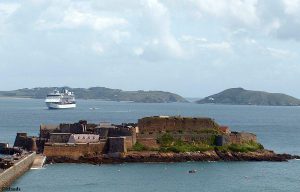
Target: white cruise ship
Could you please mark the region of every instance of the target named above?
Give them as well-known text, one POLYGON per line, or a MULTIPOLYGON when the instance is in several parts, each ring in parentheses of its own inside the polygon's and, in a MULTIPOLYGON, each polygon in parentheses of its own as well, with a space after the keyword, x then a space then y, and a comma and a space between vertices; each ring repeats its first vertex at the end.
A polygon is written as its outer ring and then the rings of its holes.
POLYGON ((45 102, 48 108, 51 109, 64 109, 75 108, 76 106, 75 96, 73 92, 69 92, 67 89, 63 89, 62 92, 59 92, 56 88, 53 93, 48 94, 45 100, 45 102))

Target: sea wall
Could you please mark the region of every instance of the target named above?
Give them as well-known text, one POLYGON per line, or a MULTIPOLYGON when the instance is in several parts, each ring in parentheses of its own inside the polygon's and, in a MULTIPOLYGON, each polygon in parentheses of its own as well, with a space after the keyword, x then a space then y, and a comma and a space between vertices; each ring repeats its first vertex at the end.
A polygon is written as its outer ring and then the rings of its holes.
POLYGON ((28 170, 29 170, 35 158, 36 154, 37 153, 33 152, 16 163, 11 167, 5 170, 1 173, 0 174, 0 190, 5 187, 9 187, 14 181, 28 170))
POLYGON ((53 157, 67 157, 75 160, 83 156, 86 156, 100 154, 105 150, 105 147, 106 143, 104 142, 99 142, 99 143, 79 144, 61 144, 45 145, 44 148, 44 155, 50 158, 53 157))

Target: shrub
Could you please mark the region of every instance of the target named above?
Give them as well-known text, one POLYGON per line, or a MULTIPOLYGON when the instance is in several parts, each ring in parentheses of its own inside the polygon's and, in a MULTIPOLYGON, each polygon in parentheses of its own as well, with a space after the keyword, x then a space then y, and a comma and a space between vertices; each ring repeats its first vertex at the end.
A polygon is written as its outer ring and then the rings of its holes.
POLYGON ((158 139, 158 143, 162 146, 171 146, 174 142, 175 140, 171 134, 167 133, 164 134, 160 137, 158 139))
POLYGON ((203 151, 212 150, 213 148, 213 147, 207 144, 201 143, 195 143, 185 142, 179 139, 175 139, 169 134, 167 133, 158 138, 158 142, 159 142, 161 146, 159 150, 161 152, 173 152, 177 153, 182 152, 188 152, 203 151))
POLYGON ((226 145, 222 146, 215 146, 214 148, 216 151, 227 152, 229 151, 228 146, 229 145, 226 145))
POLYGON ((232 144, 228 146, 228 148, 230 151, 237 152, 251 152, 259 150, 264 149, 263 145, 262 145, 259 143, 252 141, 250 142, 239 144, 232 144))
POLYGON ((160 150, 162 152, 173 152, 177 153, 184 152, 188 152, 205 151, 212 150, 213 148, 213 147, 208 145, 202 144, 197 144, 184 143, 180 144, 175 144, 171 146, 167 147, 161 147, 160 150))
POLYGON ((147 147, 146 147, 142 144, 138 142, 136 142, 135 145, 134 144, 131 150, 136 151, 143 151, 147 150, 147 147))

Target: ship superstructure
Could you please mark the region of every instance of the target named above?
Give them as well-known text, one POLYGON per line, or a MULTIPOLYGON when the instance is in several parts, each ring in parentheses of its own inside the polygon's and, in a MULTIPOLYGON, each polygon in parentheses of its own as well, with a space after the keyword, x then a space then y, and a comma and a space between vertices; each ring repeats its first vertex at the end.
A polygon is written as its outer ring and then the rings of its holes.
POLYGON ((75 96, 73 92, 71 92, 66 89, 62 89, 62 91, 61 92, 56 89, 53 92, 48 94, 45 100, 45 102, 48 108, 51 109, 62 109, 75 108, 76 106, 75 96))

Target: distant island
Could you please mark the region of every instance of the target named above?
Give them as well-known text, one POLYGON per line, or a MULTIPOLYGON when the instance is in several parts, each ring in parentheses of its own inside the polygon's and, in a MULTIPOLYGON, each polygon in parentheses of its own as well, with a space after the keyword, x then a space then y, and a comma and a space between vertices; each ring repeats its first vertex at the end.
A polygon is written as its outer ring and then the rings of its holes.
POLYGON ((141 103, 160 103, 183 102, 188 102, 187 100, 180 96, 176 94, 168 92, 160 91, 145 91, 141 90, 137 91, 125 91, 118 89, 113 89, 102 87, 81 88, 59 87, 38 87, 36 88, 26 88, 10 91, 0 91, 0 97, 6 97, 25 98, 44 99, 48 93, 52 92, 55 88, 59 89, 66 88, 71 91, 75 93, 77 99, 98 99, 114 101, 129 101, 141 103))
POLYGON ((300 100, 294 97, 285 94, 279 93, 271 93, 260 91, 256 91, 248 90, 241 88, 230 88, 219 93, 206 97, 203 99, 196 101, 196 103, 201 104, 209 103, 218 104, 223 104, 244 105, 255 105, 276 106, 299 106, 300 104, 300 100))

